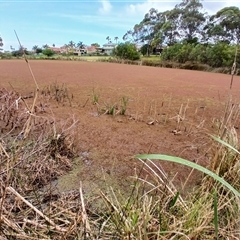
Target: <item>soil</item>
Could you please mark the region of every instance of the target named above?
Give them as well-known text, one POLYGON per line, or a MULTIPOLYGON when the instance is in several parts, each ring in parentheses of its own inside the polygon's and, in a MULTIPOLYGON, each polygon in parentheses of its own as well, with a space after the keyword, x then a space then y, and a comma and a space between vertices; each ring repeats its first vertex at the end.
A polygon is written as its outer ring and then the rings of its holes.
MULTIPOLYGON (((30 65, 40 89, 40 93, 45 93, 40 96, 38 100, 43 106, 48 105, 45 115, 66 121, 70 118, 77 120, 75 143, 78 154, 72 171, 58 180, 59 187, 63 191, 79 188, 79 180, 83 181, 83 188, 90 192, 103 187, 107 182, 114 186, 127 188, 129 183, 128 179, 135 174, 135 170, 139 171, 140 162, 133 156, 142 153, 158 153, 178 156, 198 163, 204 166, 208 165, 211 155, 210 146, 212 141, 206 133, 216 134, 216 122, 223 116, 226 104, 231 95, 234 104, 239 102, 240 77, 235 76, 231 92, 229 88, 231 77, 230 75, 194 71, 108 63, 72 61, 47 61, 31 60, 30 65), (49 97, 46 93, 46 89, 52 89, 56 86, 64 91, 69 97, 63 96, 63 100, 55 101, 49 97), (124 115, 117 114, 113 115, 108 114, 111 107, 115 106, 116 113, 120 112, 123 99, 128 99, 126 106, 126 111, 124 115)), ((24 60, 0 60, 0 87, 13 88, 23 96, 31 96, 35 89, 35 85, 27 65, 24 60)), ((200 178, 200 174, 188 168, 171 163, 161 162, 156 161, 174 181, 180 189, 184 187, 187 180, 187 188, 195 186, 200 178)), ((234 126, 237 132, 240 126, 237 121, 234 126)))

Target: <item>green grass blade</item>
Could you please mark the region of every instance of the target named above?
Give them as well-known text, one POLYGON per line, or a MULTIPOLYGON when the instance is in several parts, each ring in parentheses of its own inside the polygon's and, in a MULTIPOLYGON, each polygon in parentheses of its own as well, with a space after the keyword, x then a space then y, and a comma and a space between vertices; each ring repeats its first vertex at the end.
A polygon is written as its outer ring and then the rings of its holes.
POLYGON ((160 154, 139 154, 141 155, 136 155, 135 158, 145 159, 160 160, 172 162, 184 165, 192 168, 202 172, 213 178, 217 181, 219 182, 230 190, 237 196, 240 198, 240 193, 227 182, 222 178, 213 172, 197 164, 179 157, 172 156, 160 154))
POLYGON ((218 238, 218 216, 217 201, 217 194, 215 190, 214 195, 214 220, 215 234, 217 240, 218 238))
POLYGON ((239 154, 240 154, 240 152, 235 148, 229 144, 217 137, 213 135, 210 135, 210 137, 211 137, 216 141, 229 148, 239 154))
POLYGON ((170 208, 172 208, 175 204, 176 203, 179 196, 179 192, 178 191, 170 203, 170 208))

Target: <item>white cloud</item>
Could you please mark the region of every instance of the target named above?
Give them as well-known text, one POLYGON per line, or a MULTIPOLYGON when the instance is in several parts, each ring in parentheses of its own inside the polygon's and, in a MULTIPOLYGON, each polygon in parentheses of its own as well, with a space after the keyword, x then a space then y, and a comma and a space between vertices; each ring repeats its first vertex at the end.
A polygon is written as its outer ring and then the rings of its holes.
POLYGON ((206 11, 207 11, 209 15, 215 14, 218 11, 225 7, 235 6, 240 7, 240 1, 238 0, 234 1, 236 0, 224 0, 220 1, 222 0, 210 1, 211 0, 207 1, 207 0, 203 2, 203 6, 206 11))
POLYGON ((104 14, 106 14, 110 12, 112 8, 112 6, 109 0, 100 0, 100 1, 102 5, 100 9, 99 8, 99 13, 104 14))
POLYGON ((52 16, 69 19, 78 22, 84 22, 85 24, 87 23, 92 25, 90 26, 99 26, 99 24, 102 26, 110 27, 114 27, 116 30, 116 28, 126 30, 130 28, 136 23, 134 19, 123 18, 122 15, 117 17, 117 13, 108 15, 86 15, 66 14, 57 14, 52 13, 51 16, 52 16))
POLYGON ((178 0, 173 1, 169 0, 170 1, 164 0, 160 1, 152 0, 146 0, 145 2, 133 4, 130 4, 126 6, 126 12, 130 15, 134 16, 139 15, 144 16, 151 8, 155 8, 160 12, 161 12, 172 9, 176 6, 175 5, 179 3, 180 1, 181 0, 177 1, 178 0))
MULTIPOLYGON (((136 3, 128 4, 125 9, 126 9, 127 14, 133 16, 139 16, 139 14, 142 18, 151 8, 155 8, 160 12, 165 12, 163 11, 174 9, 175 5, 179 4, 182 0, 147 0, 136 3)), ((240 7, 240 0, 204 0, 202 3, 204 8, 209 14, 213 14, 217 11, 225 7, 234 6, 240 7)))

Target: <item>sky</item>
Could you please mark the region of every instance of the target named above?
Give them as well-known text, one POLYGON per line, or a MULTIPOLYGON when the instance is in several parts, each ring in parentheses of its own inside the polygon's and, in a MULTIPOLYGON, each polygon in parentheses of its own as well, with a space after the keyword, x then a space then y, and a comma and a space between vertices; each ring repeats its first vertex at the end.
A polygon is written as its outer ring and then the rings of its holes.
MULTIPOLYGON (((87 45, 98 42, 101 46, 107 42, 106 37, 109 36, 114 43, 114 37, 118 37, 118 42, 122 42, 123 35, 135 25, 141 21, 146 13, 152 8, 156 8, 160 12, 173 9, 175 5, 180 3, 182 0, 40 0, 0 0, 0 36, 2 37, 5 51, 10 50, 10 46, 18 50, 19 46, 14 30, 15 30, 23 46, 31 50, 34 45, 41 47, 45 44, 52 46, 54 43, 56 47, 60 47, 72 41, 76 43, 80 41, 87 45)), ((236 6, 240 8, 240 0, 220 0, 216 1, 210 0, 205 0, 202 2, 205 11, 210 15, 215 13, 224 7, 231 6, 236 6)))

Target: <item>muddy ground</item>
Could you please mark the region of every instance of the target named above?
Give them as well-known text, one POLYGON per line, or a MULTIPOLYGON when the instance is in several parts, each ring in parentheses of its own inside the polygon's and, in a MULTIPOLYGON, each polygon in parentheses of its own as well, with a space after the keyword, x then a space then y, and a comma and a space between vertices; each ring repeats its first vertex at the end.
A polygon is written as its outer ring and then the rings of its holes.
MULTIPOLYGON (((158 68, 153 67, 94 62, 54 61, 37 61, 31 60, 30 65, 40 89, 41 94, 38 99, 38 103, 45 109, 36 113, 40 116, 51 117, 57 120, 66 121, 71 118, 78 122, 75 127, 77 157, 73 166, 73 170, 65 176, 61 177, 57 183, 62 191, 70 190, 79 187, 79 180, 83 181, 83 187, 89 191, 103 187, 107 182, 114 186, 123 187, 128 186, 128 177, 133 175, 136 167, 139 172, 140 162, 132 156, 141 153, 158 153, 179 156, 206 166, 212 154, 210 148, 212 140, 206 133, 217 134, 216 124, 224 114, 225 107, 230 95, 234 104, 239 102, 240 77, 234 77, 233 88, 229 90, 231 76, 227 75, 187 70, 158 68), (56 86, 67 95, 62 97, 58 102, 48 96, 47 90, 52 91, 56 86), (123 99, 127 99, 125 115, 119 115, 123 99), (108 114, 113 106, 115 107, 115 115, 108 114)), ((0 60, 0 87, 17 90, 22 96, 29 96, 29 104, 33 100, 31 96, 35 89, 35 85, 27 65, 23 60, 0 60)), ((185 186, 185 182, 188 178, 187 188, 193 186, 198 182, 200 175, 191 169, 174 164, 160 162, 169 177, 174 177, 174 182, 181 188, 185 186)), ((235 122, 235 128, 238 133, 239 123, 235 122)))

